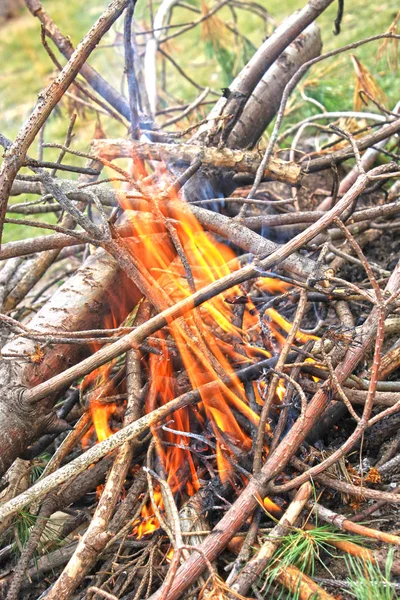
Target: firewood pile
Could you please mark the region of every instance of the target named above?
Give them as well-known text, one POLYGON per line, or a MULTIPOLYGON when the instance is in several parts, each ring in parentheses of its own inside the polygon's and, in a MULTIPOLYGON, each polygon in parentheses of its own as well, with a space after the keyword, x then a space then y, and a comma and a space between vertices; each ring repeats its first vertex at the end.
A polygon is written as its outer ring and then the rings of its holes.
MULTIPOLYGON (((134 1, 113 0, 75 50, 38 0, 25 0, 29 11, 42 22, 42 42, 58 71, 13 142, 0 135, 4 153, 0 173, 0 224, 45 227, 51 233, 1 244, 0 284, 2 352, 0 410, 0 596, 6 598, 166 600, 280 597, 329 599, 350 597, 329 571, 312 572, 289 560, 290 535, 311 539, 323 530, 328 547, 384 570, 389 555, 392 577, 400 576, 400 564, 389 549, 400 544, 395 528, 398 503, 400 368, 400 265, 397 261, 400 198, 398 155, 399 105, 387 110, 365 87, 359 93, 370 101, 371 113, 354 114, 351 128, 340 115, 323 112, 288 126, 283 120, 290 95, 313 64, 370 42, 369 38, 324 55, 316 19, 334 0, 312 0, 276 28, 222 94, 196 86, 198 97, 190 104, 160 111, 160 97, 167 97, 158 62, 166 40, 207 22, 210 26, 226 0, 177 31, 169 22, 174 1, 164 0, 154 13, 146 44, 139 45, 134 1), (48 141, 42 131, 52 111, 70 90, 127 127, 125 138, 107 138, 99 123, 89 150, 73 141, 76 114, 72 114, 63 145, 48 141), (126 98, 85 61, 118 18, 122 19, 126 98), (59 218, 55 226, 36 219, 51 212, 59 218), (31 157, 30 147, 40 136, 40 158, 31 157), (46 161, 48 149, 59 152, 56 162, 46 161), (388 515, 385 522, 370 523, 378 514, 388 515), (208 103, 213 107, 206 118, 201 117, 208 103), (269 125, 268 139, 259 140, 269 125), (67 59, 63 67, 57 51, 67 59)), ((257 4, 228 0, 233 9, 243 8, 267 22, 268 14, 257 4)), ((399 40, 395 25, 372 39, 389 44, 399 40)), ((340 30, 342 6, 340 2, 335 27, 340 30)), ((337 559, 327 552, 329 567, 337 559)))

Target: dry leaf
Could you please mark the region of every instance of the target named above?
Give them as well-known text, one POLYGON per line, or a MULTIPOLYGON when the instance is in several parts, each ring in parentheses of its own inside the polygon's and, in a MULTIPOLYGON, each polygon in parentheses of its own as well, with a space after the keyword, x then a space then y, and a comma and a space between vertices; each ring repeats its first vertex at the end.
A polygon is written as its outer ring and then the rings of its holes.
POLYGON ((365 102, 368 104, 368 98, 361 96, 360 92, 364 92, 378 105, 387 106, 387 99, 385 94, 367 68, 352 54, 351 57, 355 71, 356 76, 356 80, 354 94, 354 110, 359 111, 365 102))
POLYGON ((39 364, 43 361, 45 354, 43 350, 41 349, 40 345, 35 345, 34 352, 31 354, 29 354, 29 358, 31 362, 35 364, 39 364))
POLYGON ((365 479, 365 482, 374 483, 380 483, 381 481, 381 476, 379 472, 376 468, 372 467, 369 471, 365 479))
MULTIPOLYGON (((206 18, 201 24, 201 38, 202 40, 211 42, 213 46, 220 46, 223 41, 227 42, 227 32, 222 21, 218 16, 214 14, 210 17, 206 18)), ((202 14, 205 18, 209 14, 210 8, 204 0, 201 3, 201 8, 202 14)))
POLYGON ((199 595, 199 600, 226 600, 235 598, 238 600, 249 600, 233 590, 216 574, 212 574, 208 579, 204 585, 199 595))

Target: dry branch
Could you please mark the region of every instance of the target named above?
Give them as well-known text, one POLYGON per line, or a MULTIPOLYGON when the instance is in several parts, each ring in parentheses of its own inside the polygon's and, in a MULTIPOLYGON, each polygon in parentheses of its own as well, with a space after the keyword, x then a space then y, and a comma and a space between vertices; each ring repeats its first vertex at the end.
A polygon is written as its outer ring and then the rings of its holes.
MULTIPOLYGON (((206 384, 200 389, 188 392, 155 410, 115 433, 107 439, 99 443, 85 452, 80 456, 34 485, 25 494, 21 494, 14 499, 0 507, 0 520, 15 513, 28 504, 42 497, 59 485, 85 470, 93 463, 122 445, 139 436, 153 425, 165 419, 171 414, 179 409, 201 401, 200 391, 203 394, 211 394, 225 385, 230 385, 232 381, 231 377, 227 379, 206 384)), ((234 374, 240 379, 246 380, 258 377, 261 370, 269 365, 269 361, 262 362, 246 368, 234 374)))
MULTIPOLYGON (((80 74, 85 78, 95 91, 96 91, 114 108, 128 120, 130 117, 129 106, 124 97, 116 90, 97 72, 89 65, 85 63, 80 69, 80 74)), ((25 0, 25 3, 33 15, 39 19, 45 31, 46 36, 50 37, 62 54, 69 60, 75 51, 68 36, 64 36, 46 12, 39 0, 25 0)))
POLYGON ((371 175, 389 172, 394 166, 389 164, 370 171, 369 176, 362 174, 355 183, 339 202, 318 221, 286 244, 258 263, 257 268, 249 265, 220 279, 171 307, 119 341, 101 350, 78 365, 67 370, 62 374, 53 378, 31 390, 25 393, 24 401, 31 404, 71 383, 77 378, 86 374, 124 352, 130 348, 140 344, 145 338, 188 311, 217 295, 237 285, 257 276, 264 270, 280 264, 286 258, 322 231, 348 208, 365 188, 371 175))
MULTIPOLYGON (((0 411, 2 426, 0 434, 0 442, 1 454, 0 463, 3 474, 17 456, 22 455, 28 446, 44 433, 51 430, 55 415, 52 410, 56 398, 52 397, 34 407, 27 408, 26 404, 20 402, 20 385, 31 386, 43 381, 57 373, 62 373, 71 363, 81 361, 90 351, 87 345, 74 345, 69 347, 68 354, 60 344, 46 349, 43 361, 39 365, 29 361, 29 354, 34 352, 34 342, 21 338, 13 341, 3 348, 3 352, 16 353, 22 357, 17 366, 14 362, 3 360, 1 370, 4 383, 4 393, 0 402, 0 411)), ((89 258, 81 269, 65 283, 38 314, 31 320, 30 325, 39 330, 62 329, 66 332, 91 327, 95 328, 104 322, 105 315, 109 314, 111 297, 106 292, 119 286, 123 289, 130 290, 125 277, 115 267, 115 262, 102 252, 89 258), (85 302, 81 303, 84 296, 85 302)), ((133 302, 135 299, 135 290, 131 290, 133 302)), ((136 300, 140 298, 136 290, 136 300)))
MULTIPOLYGON (((248 101, 258 85, 262 86, 261 80, 282 53, 316 18, 320 14, 331 4, 333 0, 310 0, 302 10, 294 14, 282 23, 260 48, 230 86, 230 95, 228 99, 221 98, 214 108, 210 115, 210 120, 222 116, 229 116, 228 126, 224 128, 222 138, 226 140, 241 115, 249 109, 250 115, 254 109, 251 105, 247 106, 248 101)), ((209 134, 209 128, 204 128, 207 130, 200 129, 197 137, 201 139, 205 133, 209 134)), ((229 143, 239 143, 239 147, 242 146, 236 134, 229 143)), ((256 144, 257 138, 255 134, 251 138, 251 145, 256 144)), ((267 112, 265 116, 268 123, 271 115, 267 112)), ((255 98, 259 93, 261 88, 255 94, 255 98)), ((247 117, 243 115, 245 122, 247 117)), ((212 133, 218 133, 218 129, 212 133)))
MULTIPOLYGON (((267 492, 268 484, 277 474, 281 472, 327 406, 328 402, 327 391, 321 387, 308 406, 304 422, 296 422, 284 440, 268 458, 259 475, 252 479, 232 507, 221 520, 215 529, 203 543, 201 549, 210 561, 218 555, 256 507, 256 497, 264 497, 267 492)), ((336 368, 337 377, 341 383, 353 370, 376 335, 377 325, 377 309, 371 313, 364 327, 365 336, 362 345, 347 352, 343 363, 336 368)), ((193 556, 179 569, 169 594, 169 600, 173 600, 179 597, 186 588, 203 572, 205 565, 201 558, 193 556)), ((394 271, 388 283, 387 290, 391 292, 398 290, 400 282, 400 267, 394 271)), ((318 467, 309 470, 309 474, 318 473, 318 467)), ((159 596, 159 592, 152 595, 151 600, 157 600, 159 596)), ((303 479, 308 479, 308 473, 303 479)))
MULTIPOLYGON (((252 147, 275 116, 279 106, 284 87, 301 65, 319 54, 322 46, 318 27, 313 23, 302 33, 296 37, 294 41, 277 59, 266 72, 250 95, 242 112, 233 127, 227 139, 227 144, 232 148, 243 148, 252 147)), ((270 38, 266 44, 272 43, 270 38)), ((286 27, 286 22, 282 25, 286 27)))
MULTIPOLYGON (((151 160, 162 161, 166 164, 181 162, 189 164, 198 158, 204 166, 232 170, 238 173, 255 173, 262 157, 258 151, 252 151, 232 150, 228 148, 218 148, 185 144, 167 144, 129 141, 124 139, 108 140, 93 140, 92 145, 92 151, 95 157, 100 157, 110 161, 119 158, 139 158, 143 160, 151 160)), ((301 170, 298 165, 273 157, 269 162, 264 172, 264 177, 296 185, 300 185, 301 177, 301 170)))
MULTIPOLYGON (((287 162, 275 154, 275 142, 289 95, 310 65, 375 39, 398 40, 394 24, 390 31, 318 57, 322 42, 314 20, 333 0, 311 0, 268 37, 204 121, 176 134, 164 128, 194 115, 213 91, 209 87, 188 106, 165 109, 178 115, 158 126, 157 96, 168 98, 164 63, 167 59, 194 88, 203 89, 172 56, 164 43, 199 24, 212 28, 225 0, 208 9, 189 7, 199 18, 177 30, 169 29, 174 0, 165 0, 157 10, 149 31, 143 32, 148 97, 143 92, 142 56, 136 50, 135 0, 113 0, 75 51, 37 0, 25 0, 30 10, 43 23, 42 42, 60 74, 40 96, 39 103, 11 146, 1 135, 0 139, 7 149, 0 173, 1 224, 5 216, 9 194, 34 194, 40 198, 14 206, 21 214, 64 213, 61 224, 47 226, 57 234, 8 244, 0 250, 0 259, 12 258, 0 275, 0 298, 4 311, 20 307, 23 311, 1 315, 0 324, 11 338, 3 349, 0 413, 0 473, 5 472, 17 456, 34 456, 68 427, 69 399, 56 414, 54 403, 69 386, 79 384, 81 400, 93 409, 95 404, 115 410, 115 419, 100 442, 83 451, 76 446, 91 423, 91 413, 78 404, 69 418, 75 426, 58 447, 40 479, 29 488, 22 468, 23 485, 10 485, 0 509, 3 534, 24 506, 39 516, 13 573, 3 579, 10 600, 16 600, 24 587, 24 572, 32 576, 31 560, 53 511, 79 500, 110 471, 78 543, 50 553, 47 561, 40 559, 40 578, 52 567, 64 569, 46 592, 46 598, 70 598, 76 590, 91 597, 149 597, 153 600, 175 600, 185 592, 205 598, 246 595, 270 561, 283 535, 298 517, 312 490, 308 480, 357 498, 400 503, 400 494, 367 487, 362 477, 347 481, 326 471, 362 443, 367 452, 392 438, 377 465, 388 480, 399 460, 391 459, 400 441, 394 427, 400 407, 398 381, 378 382, 399 364, 396 347, 381 361, 384 341, 399 331, 399 318, 385 319, 400 306, 400 265, 371 263, 366 245, 399 221, 400 203, 393 187, 387 203, 381 201, 383 184, 399 173, 395 162, 371 169, 370 154, 361 157, 361 150, 397 137, 400 119, 376 105, 388 118, 376 116, 377 130, 357 138, 343 129, 333 129, 350 144, 342 150, 293 161, 303 131, 312 120, 300 124, 287 162), (64 145, 45 143, 43 125, 79 72, 108 103, 131 121, 131 139, 94 139, 89 154, 70 148, 73 118, 64 145), (128 102, 85 62, 93 49, 125 8, 124 47, 128 102), (28 322, 20 301, 53 263, 54 272, 67 276, 64 264, 54 262, 77 247, 85 248, 83 264, 28 322), (312 188, 314 172, 332 167, 334 182, 327 210, 310 210, 302 188, 304 175, 312 188), (295 499, 252 559, 251 550, 267 519, 258 507, 263 503, 282 515, 277 504, 292 489, 298 490, 295 499), (316 451, 311 443, 331 430, 339 415, 344 413, 344 437, 329 456, 316 451), (220 577, 220 555, 233 537, 245 541, 226 583, 220 577), (234 247, 220 271, 213 257, 204 256, 203 247, 219 247, 221 237, 234 247), (277 112, 277 120, 266 152, 250 151, 277 112), (354 157, 357 165, 346 179, 333 165, 354 157), (90 161, 83 167, 60 164, 67 152, 90 161), (44 37, 50 37, 69 62, 63 69, 44 37), (372 364, 367 376, 359 366, 375 340, 372 364), (362 282, 348 277, 343 268, 347 263, 364 272, 362 282), (39 132, 39 159, 28 157, 26 152, 39 132), (44 160, 43 149, 60 148, 58 162, 44 160), (186 458, 179 464, 165 457, 172 448, 186 458), (60 178, 64 170, 82 174, 78 182, 60 178), (87 179, 98 175, 104 165, 113 172, 101 181, 87 179), (365 322, 354 330, 353 303, 365 322), (305 445, 311 450, 307 462, 295 456, 305 445), (197 128, 197 133, 186 143, 173 143, 197 128), (199 207, 197 203, 213 206, 216 201, 221 213, 199 207), (262 236, 267 227, 277 239, 282 245, 262 236), (232 193, 235 187, 254 181, 253 187, 232 193), (214 513, 221 505, 226 511, 218 523, 214 513), (162 64, 160 82, 156 65, 158 48, 162 64), (151 261, 152 244, 162 256, 151 261), (140 453, 148 448, 144 472, 140 453), (116 324, 103 326, 109 312, 116 324), (236 427, 224 426, 231 413, 236 427), (139 111, 152 112, 148 124, 139 111), (230 306, 226 318, 217 306, 230 306), (84 591, 85 578, 97 569, 84 591), (167 182, 165 168, 177 179, 167 182), (138 533, 149 520, 148 534, 138 533), (113 160, 127 159, 125 169, 113 160), (206 569, 210 576, 206 582, 200 577, 206 569), (17 172, 26 166, 34 175, 17 172), (285 185, 292 191, 292 198, 286 198, 285 185), (98 248, 88 257, 90 244, 98 248)), ((398 546, 399 537, 359 525, 318 503, 311 503, 321 518, 346 530, 398 546)), ((292 566, 276 577, 294 595, 332 597, 292 566)), ((373 553, 348 543, 342 549, 382 564, 373 553)), ((63 529, 62 540, 82 521, 73 513, 63 529)), ((42 227, 37 220, 7 218, 9 223, 42 227)), ((222 23, 241 41, 237 24, 222 23)), ((260 6, 250 3, 245 8, 266 17, 260 6)), ((17 461, 7 474, 11 480, 19 470, 17 461)), ((238 6, 235 0, 228 4, 233 16, 238 6)), ((28 295, 25 308, 36 310, 28 295)), ((99 104, 121 121, 100 99, 99 104)), ((392 147, 388 156, 398 159, 392 147)))
MULTIPOLYGON (((14 422, 16 434, 13 439, 18 442, 15 447, 7 445, 7 452, 3 453, 3 468, 10 464, 14 456, 20 454, 23 450, 21 444, 27 445, 52 425, 54 418, 49 412, 55 400, 54 395, 48 401, 36 405, 35 428, 31 428, 25 420, 26 408, 18 402, 14 404, 19 414, 17 421, 11 419, 10 423, 14 422)), ((12 243, 5 248, 1 256, 5 258, 14 254, 20 255, 26 253, 60 248, 80 241, 79 236, 75 239, 62 234, 32 240, 26 240, 21 243, 12 243)), ((74 59, 65 67, 53 86, 57 93, 61 95, 63 90, 73 79, 75 70, 88 54, 93 35, 89 33, 74 55, 74 59)), ((64 367, 65 363, 70 364, 81 358, 87 350, 82 346, 81 348, 69 349, 65 354, 65 346, 61 351, 56 347, 52 350, 47 351, 44 365, 48 363, 47 372, 55 372, 64 367)), ((20 160, 23 161, 25 152, 34 136, 36 130, 53 104, 50 96, 51 88, 43 100, 45 108, 44 112, 40 111, 40 118, 36 118, 38 108, 31 118, 34 124, 33 129, 21 130, 19 137, 9 151, 14 158, 17 154, 15 144, 20 140, 24 140, 20 160)), ((62 51, 68 53, 71 48, 54 25, 49 19, 39 3, 32 3, 30 7, 42 20, 48 32, 62 51)), ((260 238, 249 235, 245 229, 241 236, 242 246, 251 251, 256 251, 265 254, 280 248, 278 246, 260 238)), ((59 193, 69 195, 73 200, 93 201, 93 197, 86 193, 84 189, 76 189, 76 184, 69 184, 65 181, 61 181, 58 185, 59 193)), ((301 275, 305 273, 310 274, 314 272, 313 263, 308 264, 299 257, 294 260, 289 256, 288 267, 293 262, 294 272, 301 275)), ((66 322, 66 315, 62 315, 60 323, 54 318, 53 305, 48 306, 49 311, 41 313, 38 322, 33 322, 33 326, 40 328, 40 319, 42 318, 57 328, 66 322)), ((22 385, 27 383, 38 382, 46 375, 42 368, 32 368, 32 365, 28 365, 28 375, 24 377, 22 385)), ((107 19, 103 20, 99 29, 94 26, 95 36, 101 36, 101 31, 105 31, 106 25, 112 18, 116 18, 117 3, 110 5, 107 19)), ((18 341, 16 347, 12 345, 5 350, 12 352, 31 352, 34 344, 18 341)), ((80 314, 75 310, 78 319, 67 324, 67 329, 79 329, 79 320, 86 321, 88 316, 85 310, 80 314)), ((104 289, 113 289, 113 284, 105 276, 104 281, 97 279, 97 290, 99 297, 104 289)), ((22 188, 31 192, 42 193, 41 184, 27 182, 22 188)), ((109 200, 110 196, 115 197, 113 191, 102 188, 99 193, 106 204, 109 200)), ((115 282, 122 276, 116 269, 115 265, 112 261, 108 264, 114 271, 115 282)), ((80 285, 79 279, 71 282, 71 290, 79 291, 80 285)), ((229 152, 227 158, 222 151, 222 158, 231 165, 232 158, 229 152)), ((300 172, 298 167, 289 165, 297 178, 300 172)), ((13 186, 15 192, 21 189, 20 182, 14 181, 13 186)), ((95 311, 97 316, 100 320, 103 314, 102 310, 95 311)), ((235 161, 244 162, 241 156, 234 156, 235 161)), ((84 306, 91 307, 91 301, 90 296, 84 306)), ((99 273, 105 264, 99 262, 99 273)), ((229 226, 227 222, 225 228, 229 236, 229 226)), ((13 380, 18 380, 17 374, 13 373, 13 380)), ((281 167, 281 162, 277 160, 278 171, 281 167)), ((135 288, 130 295, 135 298, 135 288)), ((62 294, 55 297, 59 299, 64 298, 62 294)), ((7 431, 5 430, 3 439, 7 438, 7 431)), ((250 154, 247 158, 251 160, 254 156, 250 154)), ((83 281, 88 281, 84 276, 83 270, 83 281)), ((123 227, 119 234, 124 234, 123 227)), ((128 289, 124 283, 121 287, 128 289)), ((7 169, 5 160, 3 167, 7 169)), ((8 413, 7 407, 4 414, 8 413)), ((105 273, 110 272, 106 268, 105 273)), ((90 313, 90 321, 93 313, 90 313)), ((61 384, 58 389, 62 390, 61 384)), ((283 160, 282 165, 286 167, 283 160)), ((107 298, 108 302, 113 300, 107 298)), ((63 300, 67 300, 66 295, 63 300)), ((86 69, 87 65, 82 68, 86 69)))
POLYGON ((242 595, 246 595, 252 585, 265 570, 269 562, 279 546, 284 536, 291 526, 295 524, 301 513, 312 491, 312 485, 307 482, 300 487, 295 497, 284 514, 268 536, 254 556, 245 566, 231 586, 235 592, 242 595))
POLYGON ((75 78, 88 57, 104 35, 124 10, 128 0, 113 0, 103 14, 82 40, 59 75, 41 95, 38 104, 20 131, 14 142, 7 151, 0 169, 0 242, 9 195, 15 178, 20 168, 23 164, 28 150, 39 131, 56 105, 75 78))

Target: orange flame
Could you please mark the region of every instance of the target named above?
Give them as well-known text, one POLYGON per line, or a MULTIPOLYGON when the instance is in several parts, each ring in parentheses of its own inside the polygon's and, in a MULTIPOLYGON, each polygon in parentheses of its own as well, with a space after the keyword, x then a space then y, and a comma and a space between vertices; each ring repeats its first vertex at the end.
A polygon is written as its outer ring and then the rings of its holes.
MULTIPOLYGON (((258 424, 258 416, 248 406, 243 386, 236 377, 226 354, 226 341, 244 346, 245 333, 233 324, 234 316, 231 306, 223 301, 229 294, 225 293, 207 302, 199 309, 186 315, 183 319, 170 323, 169 332, 176 343, 185 369, 193 389, 201 389, 204 384, 213 381, 220 381, 226 373, 233 379, 234 385, 230 387, 221 384, 220 389, 211 398, 203 394, 199 412, 209 424, 217 443, 216 456, 221 478, 225 482, 234 474, 229 459, 232 454, 229 444, 237 445, 244 449, 251 450, 251 440, 238 424, 233 411, 238 410, 254 424, 258 424)), ((176 196, 166 204, 155 198, 153 202, 158 203, 157 233, 160 233, 161 217, 166 221, 165 230, 167 234, 167 219, 173 226, 180 246, 187 260, 197 290, 230 273, 227 263, 238 265, 234 252, 205 232, 183 202, 176 196)), ((187 281, 188 270, 178 257, 173 260, 164 251, 165 245, 155 243, 154 219, 140 219, 140 212, 135 211, 135 219, 130 220, 133 238, 140 237, 147 251, 144 262, 147 271, 146 276, 152 275, 157 279, 158 287, 164 294, 164 298, 160 297, 160 308, 165 308, 165 294, 171 304, 188 296, 193 292, 187 281)), ((166 432, 158 448, 171 490, 190 493, 199 488, 190 448, 190 438, 166 432)), ((172 367, 168 349, 160 335, 158 346, 162 351, 162 357, 152 355, 149 361, 151 385, 146 404, 146 411, 152 410, 158 405, 163 404, 175 397, 172 367)), ((190 433, 190 409, 185 409, 173 414, 174 430, 190 433)), ((142 208, 147 212, 152 208, 145 199, 142 208)), ((232 289, 229 295, 240 295, 240 289, 232 289)), ((248 360, 245 352, 237 353, 243 361, 248 360)), ((129 205, 124 205, 125 213, 129 219, 129 205)))
MULTIPOLYGON (((284 331, 288 334, 292 325, 273 308, 270 308, 265 311, 271 319, 273 321, 284 331)), ((296 340, 302 343, 304 343, 310 340, 318 340, 319 338, 313 335, 304 333, 299 330, 296 334, 296 340)))
MULTIPOLYGON (((215 440, 215 454, 219 476, 223 483, 235 480, 234 459, 235 448, 241 451, 251 451, 252 440, 239 424, 235 414, 240 413, 253 425, 258 426, 259 416, 249 407, 243 385, 236 376, 232 364, 248 363, 261 354, 270 357, 269 351, 258 346, 258 315, 250 299, 246 298, 241 323, 237 321, 234 305, 236 299, 244 294, 238 286, 213 298, 181 318, 169 323, 168 329, 160 332, 151 344, 158 350, 158 354, 150 354, 148 362, 150 384, 145 407, 147 413, 179 396, 176 379, 178 374, 174 363, 176 359, 167 342, 173 338, 181 360, 180 367, 188 378, 191 388, 200 390, 201 402, 196 408, 181 409, 172 415, 171 431, 153 428, 152 433, 156 441, 157 454, 169 485, 173 493, 193 495, 200 487, 196 466, 197 462, 192 453, 193 441, 191 437, 194 421, 201 425, 203 437, 215 440), (205 383, 219 382, 218 390, 209 395, 202 390, 205 383), (222 379, 228 375, 231 381, 229 386, 222 383, 222 379)), ((120 196, 126 224, 130 227, 130 235, 121 241, 139 269, 140 274, 153 290, 158 303, 157 309, 162 310, 227 275, 240 266, 233 251, 204 231, 184 202, 176 195, 165 200, 162 189, 170 184, 159 172, 158 188, 146 188, 142 202, 135 199, 135 210, 131 210, 128 197, 120 196)), ((94 400, 91 407, 98 439, 104 439, 112 433, 107 421, 112 409, 94 400)), ((155 530, 159 525, 150 504, 143 509, 140 523, 135 526, 134 532, 137 538, 155 530)), ((273 292, 284 292, 291 288, 289 284, 270 278, 259 278, 258 287, 273 292)), ((143 162, 133 158, 133 176, 141 187, 147 175, 143 162)), ((273 309, 268 309, 268 318, 285 333, 291 325, 273 309)), ((92 379, 107 379, 111 367, 107 365, 91 375, 92 379)), ((284 343, 284 336, 274 326, 274 335, 278 344, 284 343)), ((156 506, 163 507, 162 493, 155 489, 156 506)), ((279 381, 277 396, 282 400, 285 391, 284 382, 279 381)), ((313 337, 300 333, 296 338, 302 342, 313 337)), ((256 400, 260 405, 264 401, 256 391, 256 400)), ((88 387, 87 377, 82 385, 88 387)))
POLYGON ((284 381, 283 379, 279 379, 277 387, 276 392, 279 398, 280 402, 283 402, 284 397, 286 389, 285 386, 284 381))
MULTIPOLYGON (((81 392, 91 387, 95 387, 95 392, 89 394, 89 409, 92 416, 93 426, 82 439, 82 444, 85 449, 88 445, 94 430, 98 441, 102 441, 111 436, 113 432, 109 425, 110 416, 116 411, 116 403, 102 403, 100 399, 104 396, 110 395, 114 391, 112 382, 110 378, 112 369, 115 364, 115 360, 111 362, 100 367, 85 377, 82 382, 80 388, 81 392)), ((107 315, 105 322, 106 328, 112 328, 117 326, 116 318, 111 315, 107 315)), ((93 350, 98 350, 101 346, 96 343, 92 343, 93 350)))
MULTIPOLYGON (((145 505, 142 510, 141 519, 135 526, 133 532, 135 536, 139 539, 146 535, 148 535, 155 531, 159 528, 159 524, 155 516, 151 505, 145 505)), ((162 505, 162 496, 160 490, 154 490, 154 498, 157 505, 160 506, 162 505)))

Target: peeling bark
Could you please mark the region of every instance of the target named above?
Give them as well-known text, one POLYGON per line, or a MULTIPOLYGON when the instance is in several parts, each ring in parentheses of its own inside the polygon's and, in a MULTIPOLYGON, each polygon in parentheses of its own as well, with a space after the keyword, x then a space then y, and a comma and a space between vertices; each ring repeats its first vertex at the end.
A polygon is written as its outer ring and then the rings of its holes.
MULTIPOLYGON (((34 341, 19 337, 2 348, 4 353, 17 353, 26 358, 15 360, 4 359, 0 364, 1 395, 0 400, 0 470, 2 474, 12 463, 14 459, 23 454, 27 447, 42 435, 53 431, 56 424, 55 415, 52 410, 57 397, 50 397, 37 404, 30 405, 23 402, 20 397, 23 390, 34 386, 75 364, 87 356, 91 350, 87 345, 61 345, 49 346, 44 349, 45 355, 40 364, 33 364, 28 355, 34 352, 34 341)), ((103 251, 98 251, 88 259, 85 263, 54 295, 29 323, 31 327, 40 330, 63 329, 65 332, 103 326, 105 318, 117 304, 121 309, 120 320, 125 318, 129 310, 141 296, 116 266, 115 261, 103 251)))

